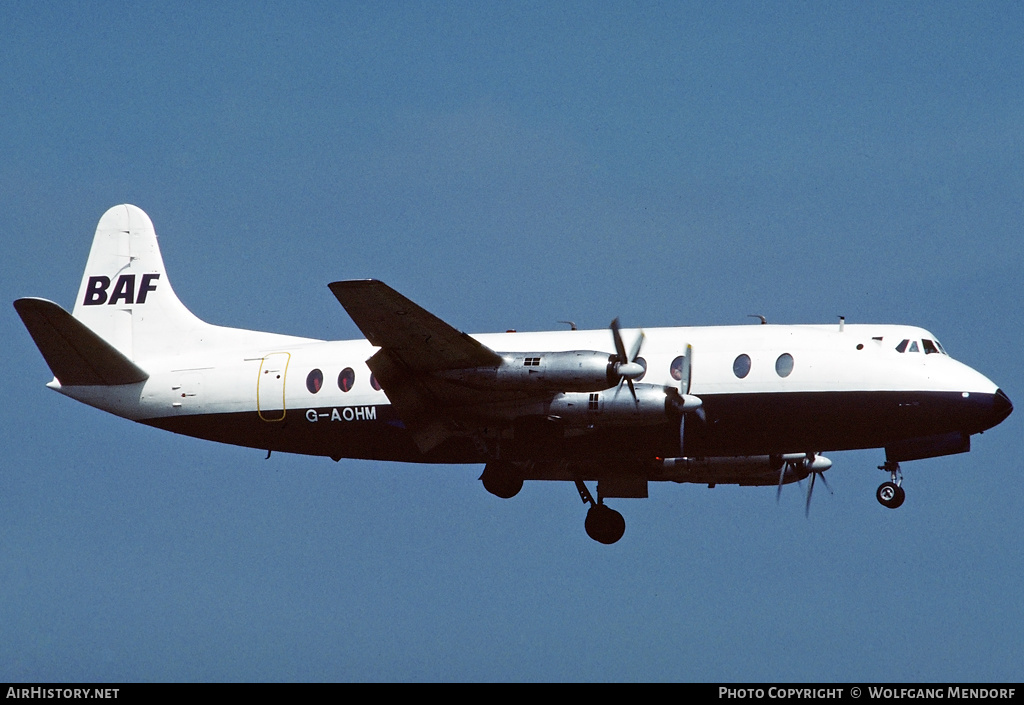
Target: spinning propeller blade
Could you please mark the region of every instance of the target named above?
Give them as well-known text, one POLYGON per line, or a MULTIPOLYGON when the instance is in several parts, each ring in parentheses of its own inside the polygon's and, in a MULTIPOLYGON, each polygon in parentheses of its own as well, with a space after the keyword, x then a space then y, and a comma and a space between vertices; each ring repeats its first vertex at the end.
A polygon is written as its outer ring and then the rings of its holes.
POLYGON ((781 492, 784 482, 785 473, 788 466, 788 462, 784 461, 781 464, 778 487, 777 488, 777 504, 780 502, 781 492))
POLYGON ((627 384, 635 403, 639 404, 634 385, 633 380, 643 376, 646 370, 645 366, 636 362, 644 340, 644 333, 640 331, 630 351, 627 353, 620 331, 619 319, 615 318, 610 325, 616 350, 616 357, 615 371, 619 376, 619 381, 616 388, 615 397, 616 399, 623 383, 627 384))
POLYGON ((825 478, 822 470, 812 470, 807 496, 805 508, 805 517, 809 517, 809 509, 816 477, 820 477, 831 495, 834 493, 825 478))
POLYGON ((682 363, 680 385, 682 394, 686 395, 690 392, 692 368, 692 360, 693 350, 692 345, 687 344, 685 355, 682 363))

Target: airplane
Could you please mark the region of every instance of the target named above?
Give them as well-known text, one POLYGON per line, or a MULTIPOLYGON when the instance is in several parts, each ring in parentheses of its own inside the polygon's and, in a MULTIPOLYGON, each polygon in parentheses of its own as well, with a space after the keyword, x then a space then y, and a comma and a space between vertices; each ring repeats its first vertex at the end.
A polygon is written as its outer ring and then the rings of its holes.
POLYGON ((922 328, 889 324, 769 325, 625 329, 614 319, 609 329, 464 334, 377 279, 337 281, 328 286, 366 339, 329 341, 217 326, 201 321, 180 302, 169 282, 151 219, 140 207, 124 204, 109 209, 99 221, 73 312, 41 298, 19 298, 13 304, 53 374, 49 389, 129 420, 188 436, 259 449, 328 457, 450 464, 483 464, 482 483, 487 492, 506 499, 517 495, 526 480, 572 481, 586 506, 585 533, 603 545, 623 537, 626 521, 605 499, 647 497, 649 482, 777 486, 808 479, 807 512, 815 483, 833 465, 822 452, 884 448, 886 479, 875 493, 882 506, 895 509, 906 500, 900 463, 970 451, 971 437, 1001 423, 1014 409, 1007 395, 985 376, 948 355, 935 336, 922 328), (596 499, 585 483, 596 481, 596 499))

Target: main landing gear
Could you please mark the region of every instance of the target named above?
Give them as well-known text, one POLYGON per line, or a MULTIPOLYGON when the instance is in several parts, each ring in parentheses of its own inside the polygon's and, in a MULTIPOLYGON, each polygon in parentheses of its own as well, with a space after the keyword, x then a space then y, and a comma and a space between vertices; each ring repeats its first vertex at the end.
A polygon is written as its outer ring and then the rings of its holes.
POLYGON ((585 520, 585 530, 592 539, 606 545, 615 543, 623 536, 625 529, 625 522, 623 516, 618 512, 605 505, 600 497, 596 502, 582 480, 576 480, 575 484, 583 502, 591 505, 585 520))
MULTIPOLYGON (((585 530, 591 538, 603 544, 614 544, 624 535, 625 523, 623 516, 617 511, 605 505, 599 489, 596 502, 582 480, 576 480, 575 484, 583 502, 590 505, 585 522, 585 530)), ((517 464, 503 461, 488 462, 480 478, 487 492, 506 500, 516 495, 523 486, 522 472, 517 472, 517 464)))
POLYGON ((879 486, 876 492, 876 499, 884 506, 891 509, 895 509, 899 507, 904 503, 905 497, 905 492, 901 486, 902 480, 902 473, 898 462, 891 461, 887 461, 882 466, 878 466, 879 469, 890 473, 891 480, 883 483, 879 486))
POLYGON ((510 463, 499 462, 495 461, 486 464, 480 479, 488 492, 502 499, 509 499, 517 495, 523 486, 523 479, 519 474, 514 472, 514 466, 510 463))

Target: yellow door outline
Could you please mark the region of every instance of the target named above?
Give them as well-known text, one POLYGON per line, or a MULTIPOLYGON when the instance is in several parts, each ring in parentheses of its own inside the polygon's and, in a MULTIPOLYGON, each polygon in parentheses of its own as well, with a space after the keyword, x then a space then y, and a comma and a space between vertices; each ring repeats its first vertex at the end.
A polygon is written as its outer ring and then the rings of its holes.
POLYGON ((278 422, 284 420, 286 412, 285 401, 285 386, 287 369, 290 361, 290 353, 284 352, 268 353, 262 359, 257 384, 257 409, 260 419, 267 422, 278 422), (280 409, 274 408, 280 399, 280 409), (268 407, 265 412, 264 406, 268 407))

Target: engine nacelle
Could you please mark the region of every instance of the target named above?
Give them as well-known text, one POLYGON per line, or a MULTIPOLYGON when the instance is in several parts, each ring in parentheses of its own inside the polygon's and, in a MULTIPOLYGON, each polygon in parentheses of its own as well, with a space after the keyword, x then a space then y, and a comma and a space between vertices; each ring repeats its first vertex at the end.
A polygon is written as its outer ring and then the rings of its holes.
POLYGON ((832 462, 823 456, 810 453, 793 453, 795 454, 696 458, 666 458, 660 461, 650 479, 672 481, 677 483, 720 484, 735 484, 749 486, 765 486, 778 485, 780 481, 784 484, 800 481, 812 473, 824 472, 831 468, 832 462))
POLYGON ((605 425, 609 424, 640 425, 662 423, 674 416, 678 417, 681 400, 676 390, 656 385, 634 383, 635 399, 627 387, 591 393, 564 393, 554 396, 547 406, 547 415, 559 418, 572 425, 605 425))
POLYGON ((473 388, 482 389, 565 392, 592 392, 605 390, 618 384, 620 377, 617 371, 618 359, 609 353, 582 350, 578 351, 523 353, 500 353, 504 361, 497 367, 459 369, 442 371, 436 374, 444 379, 473 388))

